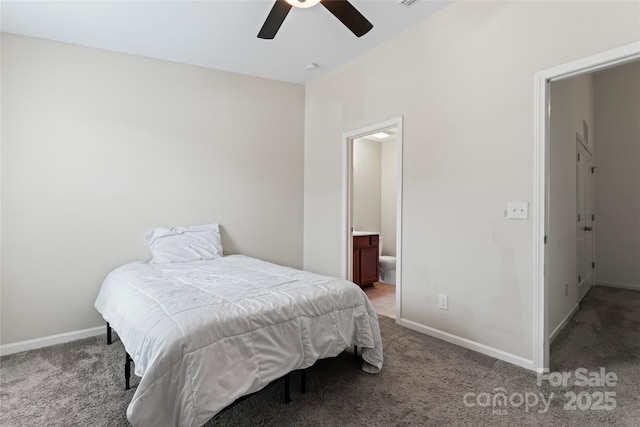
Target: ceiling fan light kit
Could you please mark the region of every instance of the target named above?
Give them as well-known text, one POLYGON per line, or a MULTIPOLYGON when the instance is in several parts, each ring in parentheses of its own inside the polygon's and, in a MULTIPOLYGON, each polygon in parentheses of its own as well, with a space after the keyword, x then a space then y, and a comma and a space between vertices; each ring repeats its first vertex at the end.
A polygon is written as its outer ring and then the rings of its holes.
POLYGON ((288 3, 295 7, 302 8, 308 8, 314 6, 320 2, 320 0, 286 0, 287 2, 288 3))
POLYGON ((358 37, 362 36, 371 30, 373 26, 348 0, 276 0, 259 33, 257 38, 268 39, 273 39, 281 26, 292 7, 303 8, 310 8, 320 3, 358 37))

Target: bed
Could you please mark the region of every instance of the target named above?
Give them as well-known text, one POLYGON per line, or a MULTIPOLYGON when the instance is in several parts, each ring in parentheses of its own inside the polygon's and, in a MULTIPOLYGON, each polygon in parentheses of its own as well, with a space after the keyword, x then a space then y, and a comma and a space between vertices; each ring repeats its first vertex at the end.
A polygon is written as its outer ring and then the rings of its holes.
POLYGON ((127 411, 127 417, 134 426, 168 425, 201 426, 216 414, 239 398, 257 391, 290 372, 312 366, 319 359, 336 356, 353 344, 361 349, 363 371, 374 374, 381 370, 383 361, 382 344, 377 316, 369 300, 358 286, 345 280, 284 267, 242 255, 223 256, 217 224, 197 227, 153 230, 146 237, 154 258, 149 262, 135 262, 117 268, 106 277, 94 306, 116 332, 134 363, 134 373, 141 378, 127 411))

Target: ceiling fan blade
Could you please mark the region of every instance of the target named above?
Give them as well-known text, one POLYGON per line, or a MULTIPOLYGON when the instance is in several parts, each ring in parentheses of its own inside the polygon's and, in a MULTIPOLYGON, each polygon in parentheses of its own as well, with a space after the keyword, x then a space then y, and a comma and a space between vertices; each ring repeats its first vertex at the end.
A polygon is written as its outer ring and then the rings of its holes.
POLYGON ((347 0, 322 0, 321 4, 325 6, 329 11, 358 37, 362 36, 372 29, 373 25, 347 0))
POLYGON ((267 39, 273 39, 278 31, 287 15, 292 7, 291 5, 284 0, 276 0, 259 33, 258 34, 258 38, 267 39))

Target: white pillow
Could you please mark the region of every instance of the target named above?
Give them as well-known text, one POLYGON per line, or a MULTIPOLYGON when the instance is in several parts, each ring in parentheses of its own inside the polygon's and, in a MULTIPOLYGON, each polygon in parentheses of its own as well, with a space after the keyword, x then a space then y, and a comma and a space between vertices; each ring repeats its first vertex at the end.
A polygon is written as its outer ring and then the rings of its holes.
POLYGON ((211 224, 198 226, 169 228, 160 227, 152 230, 146 234, 145 239, 151 252, 153 257, 150 262, 155 264, 166 263, 187 262, 201 260, 212 260, 223 256, 223 251, 220 236, 218 224, 211 224))

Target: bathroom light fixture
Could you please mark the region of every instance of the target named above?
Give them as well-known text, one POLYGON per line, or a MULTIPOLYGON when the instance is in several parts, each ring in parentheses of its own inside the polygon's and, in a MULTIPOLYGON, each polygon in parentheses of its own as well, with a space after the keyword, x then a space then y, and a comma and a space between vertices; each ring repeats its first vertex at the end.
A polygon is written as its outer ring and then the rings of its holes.
POLYGON ((321 1, 319 0, 286 0, 286 2, 295 7, 302 8, 308 8, 313 6, 319 3, 321 1))
POLYGON ((373 137, 382 139, 385 138, 389 137, 390 135, 389 133, 380 131, 382 132, 378 132, 372 135, 373 137))

